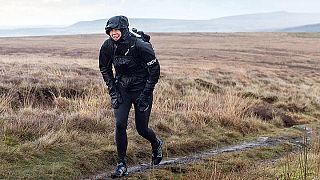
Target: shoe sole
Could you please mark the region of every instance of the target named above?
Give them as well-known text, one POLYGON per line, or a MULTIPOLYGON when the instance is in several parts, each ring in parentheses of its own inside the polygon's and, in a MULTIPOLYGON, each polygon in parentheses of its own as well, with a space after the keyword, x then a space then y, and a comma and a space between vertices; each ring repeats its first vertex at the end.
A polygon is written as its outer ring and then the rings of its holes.
POLYGON ((124 172, 126 173, 122 173, 124 174, 120 176, 116 175, 111 175, 111 177, 112 179, 124 177, 128 176, 130 174, 128 172, 124 172))

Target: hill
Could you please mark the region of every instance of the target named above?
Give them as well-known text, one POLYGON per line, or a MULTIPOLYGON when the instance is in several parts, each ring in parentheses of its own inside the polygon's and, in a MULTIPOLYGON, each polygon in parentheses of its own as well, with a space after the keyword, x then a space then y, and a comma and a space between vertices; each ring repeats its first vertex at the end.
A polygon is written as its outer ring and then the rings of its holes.
POLYGON ((320 32, 320 23, 318 24, 314 24, 301 26, 288 28, 283 29, 280 31, 287 32, 320 32))
MULTIPOLYGON (((320 23, 320 14, 300 13, 278 12, 273 12, 269 13, 249 14, 218 18, 206 20, 189 20, 167 19, 130 18, 130 23, 131 27, 135 27, 143 30, 147 32, 263 32, 284 31, 288 28, 298 26, 320 23)), ((78 22, 69 26, 56 28, 35 28, 13 29, 0 29, 0 37, 13 36, 33 36, 54 35, 77 34, 86 34, 103 33, 106 22, 106 19, 98 19, 98 20, 78 22)))

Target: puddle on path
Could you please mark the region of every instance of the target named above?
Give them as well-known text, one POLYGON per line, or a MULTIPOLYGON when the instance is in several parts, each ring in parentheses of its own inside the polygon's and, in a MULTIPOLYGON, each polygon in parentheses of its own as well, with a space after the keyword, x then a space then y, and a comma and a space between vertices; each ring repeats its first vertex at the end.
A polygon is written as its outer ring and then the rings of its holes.
MULTIPOLYGON (((241 143, 241 144, 214 149, 198 153, 193 155, 181 157, 171 158, 164 159, 159 165, 155 166, 148 164, 142 164, 128 168, 129 175, 135 173, 147 171, 149 169, 153 169, 162 168, 166 166, 171 165, 194 163, 201 160, 220 154, 230 152, 236 152, 254 148, 262 147, 275 146, 285 142, 290 143, 296 146, 300 147, 304 146, 304 141, 303 137, 289 137, 285 136, 281 137, 267 137, 261 136, 254 141, 241 143)), ((90 180, 110 179, 111 172, 106 172, 91 177, 90 180)), ((308 141, 310 141, 312 130, 304 125, 297 126, 297 128, 305 132, 308 141)))

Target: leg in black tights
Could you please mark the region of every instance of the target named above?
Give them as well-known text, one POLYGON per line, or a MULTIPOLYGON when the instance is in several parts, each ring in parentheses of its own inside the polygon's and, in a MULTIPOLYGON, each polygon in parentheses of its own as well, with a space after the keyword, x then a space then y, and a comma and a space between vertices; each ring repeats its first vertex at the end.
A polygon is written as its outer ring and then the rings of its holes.
POLYGON ((124 160, 126 155, 128 141, 127 143, 127 135, 126 131, 128 122, 128 115, 132 105, 132 103, 134 104, 135 112, 135 120, 136 128, 139 134, 140 135, 146 139, 151 143, 152 149, 156 149, 158 145, 158 141, 155 134, 153 130, 148 127, 149 121, 149 117, 151 112, 152 104, 152 96, 150 101, 150 105, 147 111, 143 112, 142 112, 137 109, 137 105, 135 101, 140 94, 142 92, 127 92, 124 90, 120 88, 121 94, 123 101, 122 105, 121 103, 119 107, 119 108, 114 110, 115 115, 116 119, 116 137, 115 137, 117 148, 118 156, 119 160, 124 160))
POLYGON ((146 139, 151 143, 152 149, 156 149, 156 148, 158 145, 158 141, 155 134, 153 130, 148 127, 150 114, 151 113, 152 105, 152 96, 150 102, 150 104, 148 110, 143 112, 139 111, 136 103, 134 103, 135 111, 135 122, 137 131, 139 134, 140 135, 146 139))
POLYGON ((128 115, 132 105, 131 98, 125 93, 120 93, 122 94, 123 102, 124 103, 120 104, 119 108, 114 110, 115 115, 116 119, 116 133, 115 137, 117 148, 118 156, 119 160, 124 160, 126 155, 128 141, 127 143, 127 135, 126 131, 128 122, 128 115))

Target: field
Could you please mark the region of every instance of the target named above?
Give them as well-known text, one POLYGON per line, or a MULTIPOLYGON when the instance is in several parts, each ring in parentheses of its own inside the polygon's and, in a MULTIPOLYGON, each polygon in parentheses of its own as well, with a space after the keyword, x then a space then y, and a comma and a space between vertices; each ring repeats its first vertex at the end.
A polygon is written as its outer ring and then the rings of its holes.
MULTIPOLYGON (((150 125, 166 142, 165 152, 166 158, 189 155, 210 149, 251 140, 259 136, 278 137, 293 137, 302 136, 303 132, 294 127, 305 124, 315 129, 314 140, 318 137, 320 110, 320 64, 319 33, 289 33, 154 33, 151 40, 161 65, 161 77, 156 87, 150 125)), ((106 37, 101 34, 93 35, 0 38, 0 179, 79 179, 89 177, 100 172, 109 172, 114 168, 116 159, 116 148, 114 144, 114 118, 106 88, 98 68, 98 55, 100 47, 106 37)), ((176 165, 132 175, 128 178, 165 179, 181 178, 208 179, 255 179, 259 178, 266 179, 286 178, 289 170, 283 171, 282 167, 289 167, 288 159, 299 164, 299 152, 289 142, 269 148, 258 148, 242 152, 228 153, 199 162, 187 167, 176 165), (249 169, 253 165, 261 167, 261 171, 253 172, 249 169)), ((129 140, 128 161, 129 166, 149 162, 151 154, 150 146, 135 130, 132 111, 129 118, 128 135, 129 140)), ((311 146, 308 178, 316 178, 320 171, 319 142, 315 140, 311 146)))

